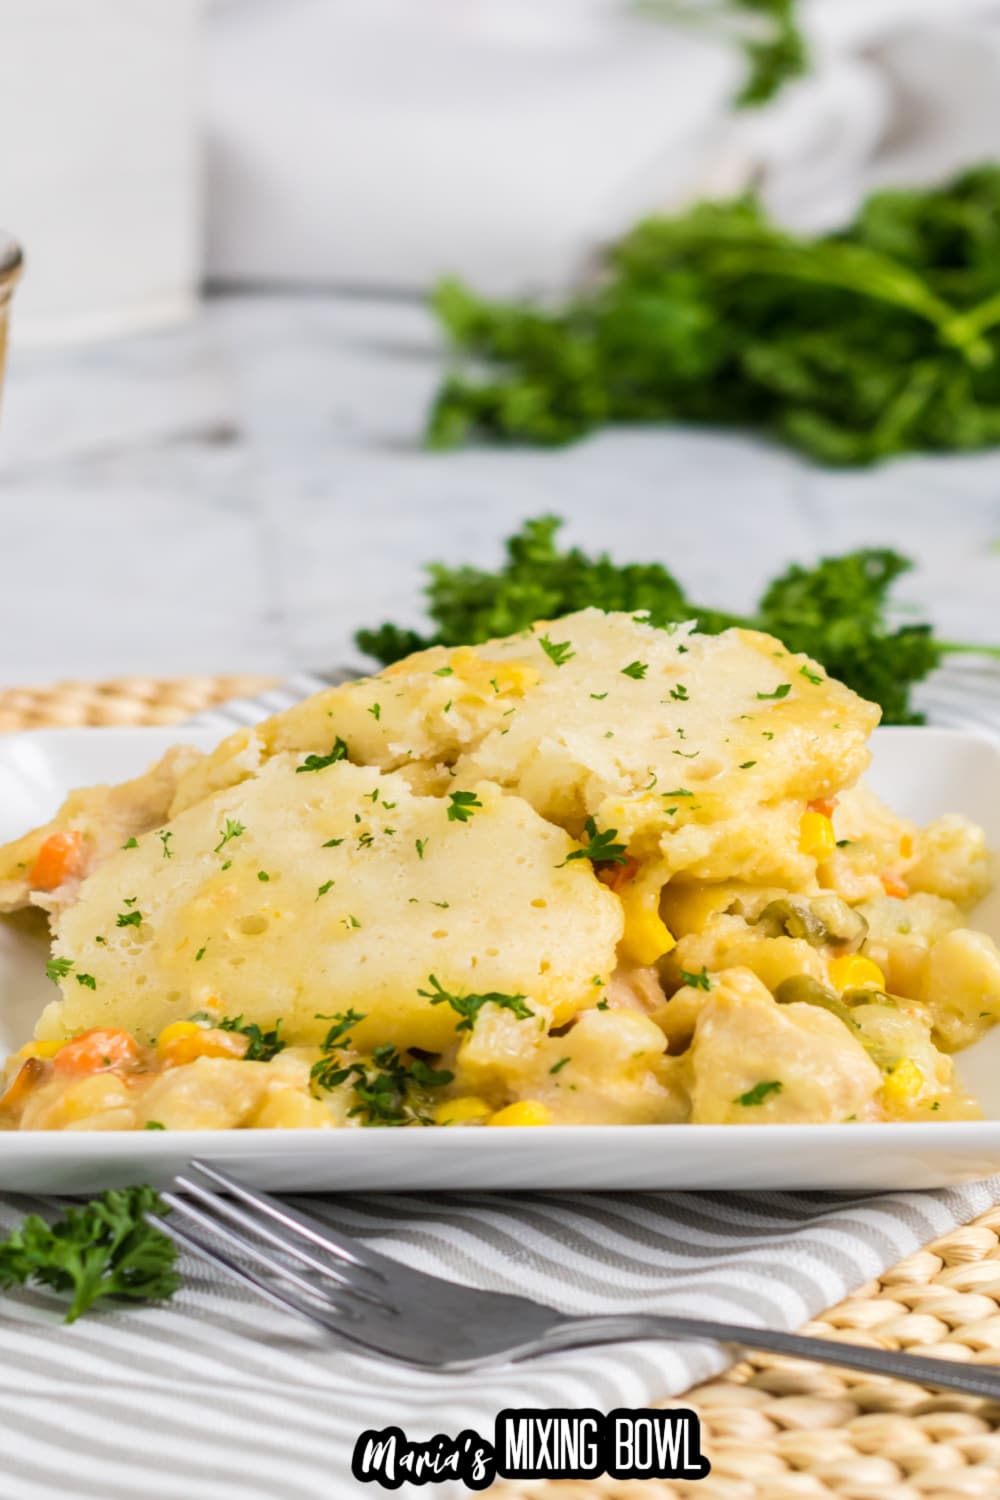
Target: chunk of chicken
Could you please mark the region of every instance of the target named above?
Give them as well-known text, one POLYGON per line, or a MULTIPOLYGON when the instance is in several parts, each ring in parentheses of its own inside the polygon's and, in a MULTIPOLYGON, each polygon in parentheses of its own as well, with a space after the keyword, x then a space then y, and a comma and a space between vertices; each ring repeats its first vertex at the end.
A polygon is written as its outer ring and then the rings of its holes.
POLYGON ((882 1074, 846 1026, 832 1014, 808 1004, 777 1005, 760 980, 748 969, 731 969, 716 977, 699 1015, 690 1056, 693 1123, 831 1123, 857 1118, 878 1118, 875 1098, 882 1084, 882 1074))

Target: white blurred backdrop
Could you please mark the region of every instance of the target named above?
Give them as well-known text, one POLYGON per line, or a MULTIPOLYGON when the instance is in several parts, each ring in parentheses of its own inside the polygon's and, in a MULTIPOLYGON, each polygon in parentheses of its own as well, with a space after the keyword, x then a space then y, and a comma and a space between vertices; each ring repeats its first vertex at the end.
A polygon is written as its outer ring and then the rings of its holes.
POLYGON ((577 274, 600 244, 642 212, 704 193, 760 185, 773 211, 799 228, 827 227, 846 217, 865 188, 880 182, 926 181, 1000 149, 1000 0, 807 0, 804 11, 816 66, 767 109, 734 115, 727 105, 741 78, 738 54, 693 31, 652 19, 623 0, 0 0, 0 222, 27 244, 31 266, 18 300, 18 339, 23 343, 79 339, 158 325, 187 315, 203 282, 414 291, 446 271, 459 271, 494 293, 552 287, 577 274))

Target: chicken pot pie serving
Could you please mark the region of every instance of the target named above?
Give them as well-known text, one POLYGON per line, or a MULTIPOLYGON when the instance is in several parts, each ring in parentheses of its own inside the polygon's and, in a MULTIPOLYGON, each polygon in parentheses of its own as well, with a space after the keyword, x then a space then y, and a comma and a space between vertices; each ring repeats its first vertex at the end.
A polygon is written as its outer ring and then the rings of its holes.
POLYGON ((51 823, 0 851, 0 911, 41 906, 51 921, 53 999, 39 1018, 35 1039, 7 1062, 0 1123, 6 1129, 116 1129, 584 1123, 744 1123, 966 1118, 978 1112, 956 1083, 951 1057, 1000 1017, 1000 951, 966 919, 991 882, 983 833, 957 816, 920 829, 897 817, 861 783, 878 710, 771 637, 740 629, 710 637, 590 609, 476 648, 426 650, 372 677, 330 689, 201 755, 179 748, 131 783, 73 793, 51 823))

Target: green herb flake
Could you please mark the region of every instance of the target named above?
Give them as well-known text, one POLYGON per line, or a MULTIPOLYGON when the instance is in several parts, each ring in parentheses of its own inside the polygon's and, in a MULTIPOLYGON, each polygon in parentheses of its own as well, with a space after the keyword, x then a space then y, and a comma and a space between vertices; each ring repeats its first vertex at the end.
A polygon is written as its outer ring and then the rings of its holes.
POLYGON ((576 653, 571 648, 571 643, 567 641, 559 643, 554 642, 546 635, 541 635, 539 639, 539 643, 545 653, 556 666, 560 667, 574 657, 576 653))
POLYGON ((680 976, 683 984, 690 987, 699 989, 707 992, 711 990, 712 984, 707 968, 703 966, 700 972, 694 973, 681 969, 680 976))
POLYGON ((418 989, 418 995, 429 1000, 432 1005, 447 1004, 461 1018, 455 1031, 472 1031, 479 1013, 485 1005, 490 1004, 509 1011, 519 1019, 529 1019, 535 1014, 526 1003, 526 996, 520 994, 514 995, 495 992, 459 995, 447 992, 434 975, 430 975, 428 981, 431 988, 427 990, 418 989))
POLYGON ((756 693, 757 700, 781 700, 788 696, 791 690, 791 683, 782 683, 772 692, 767 693, 761 692, 756 693))
POLYGON ((295 769, 297 774, 303 773, 318 772, 349 757, 348 746, 341 737, 337 736, 329 754, 322 756, 314 753, 307 755, 302 764, 295 769))
POLYGON ((587 859, 598 865, 603 864, 625 865, 627 861, 626 844, 616 843, 617 829, 610 829, 599 832, 592 817, 587 817, 585 824, 586 841, 581 848, 571 852, 557 868, 561 868, 573 860, 587 859))
POLYGON ((95 992, 97 987, 97 982, 94 976, 84 973, 77 973, 75 976, 78 984, 95 992))
POLYGON ((68 958, 61 957, 52 959, 46 963, 45 972, 48 979, 54 983, 68 975, 74 967, 74 961, 68 958))
POLYGON ((132 836, 121 846, 123 850, 133 849, 138 848, 138 840, 136 837, 132 836))
POLYGON ((781 1093, 783 1085, 779 1080, 771 1080, 758 1083, 731 1102, 746 1107, 752 1107, 760 1105, 771 1095, 781 1093))
POLYGON ((561 1072, 571 1061, 571 1057, 567 1055, 561 1058, 548 1070, 550 1075, 555 1075, 561 1072))
POLYGON ((449 794, 449 805, 447 809, 447 817, 449 821, 465 823, 469 821, 474 812, 482 808, 483 804, 475 793, 471 791, 458 791, 449 794))
POLYGON ((243 835, 246 831, 245 826, 237 820, 226 817, 224 829, 220 831, 220 842, 213 848, 213 853, 218 853, 231 841, 243 835))
POLYGON ((319 900, 324 895, 328 893, 334 886, 335 882, 331 879, 318 887, 315 900, 319 900))
POLYGON ((162 843, 163 858, 172 858, 172 852, 169 847, 170 842, 174 836, 172 832, 168 830, 161 830, 157 836, 162 843))
POLYGON ((635 660, 620 670, 623 674, 635 680, 641 680, 645 678, 648 670, 648 664, 635 660))
POLYGON ((140 910, 132 910, 126 913, 119 913, 116 919, 116 927, 120 928, 133 927, 137 928, 141 927, 143 918, 140 910))

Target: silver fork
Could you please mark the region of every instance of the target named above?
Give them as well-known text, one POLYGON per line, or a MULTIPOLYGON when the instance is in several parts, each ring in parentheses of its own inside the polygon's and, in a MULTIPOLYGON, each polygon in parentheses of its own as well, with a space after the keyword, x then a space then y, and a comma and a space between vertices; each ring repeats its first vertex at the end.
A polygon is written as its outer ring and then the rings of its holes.
POLYGON ((215 1166, 196 1160, 162 1197, 174 1212, 169 1219, 147 1214, 148 1220, 180 1247, 220 1267, 274 1303, 313 1322, 361 1351, 426 1370, 455 1371, 538 1357, 558 1350, 640 1339, 697 1340, 780 1354, 1000 1400, 1000 1366, 972 1365, 785 1332, 683 1316, 640 1313, 569 1315, 519 1296, 469 1288, 411 1268, 374 1250, 366 1243, 242 1184, 215 1166))

